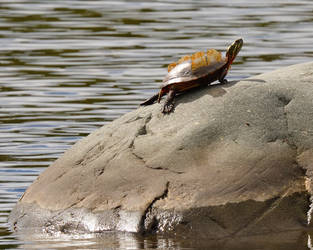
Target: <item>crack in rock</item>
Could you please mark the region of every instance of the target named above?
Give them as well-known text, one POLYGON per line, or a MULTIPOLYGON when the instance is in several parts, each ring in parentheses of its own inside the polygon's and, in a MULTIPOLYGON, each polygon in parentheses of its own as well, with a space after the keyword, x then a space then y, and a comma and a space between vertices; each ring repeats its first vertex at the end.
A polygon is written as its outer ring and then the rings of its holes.
MULTIPOLYGON (((181 174, 185 172, 171 170, 167 168, 157 167, 150 167, 146 162, 143 157, 140 156, 134 152, 135 150, 135 146, 134 146, 136 138, 139 136, 146 135, 147 133, 147 129, 146 127, 152 118, 152 114, 151 113, 145 117, 144 122, 138 129, 133 139, 129 144, 128 148, 129 148, 133 156, 134 156, 143 163, 143 166, 150 169, 157 170, 163 170, 171 172, 177 174, 181 174)), ((141 119, 143 119, 142 117, 141 119)), ((137 120, 136 118, 135 120, 137 120)))
POLYGON ((163 170, 171 172, 177 174, 182 174, 185 172, 181 171, 178 171, 172 170, 168 168, 158 167, 151 167, 148 165, 147 164, 143 157, 141 157, 134 152, 134 146, 131 151, 132 154, 138 159, 143 162, 143 166, 150 169, 157 170, 163 170))
POLYGON ((145 117, 144 120, 143 125, 139 127, 139 128, 135 136, 136 137, 142 135, 146 135, 148 133, 147 130, 147 124, 151 121, 152 117, 152 114, 151 113, 145 117))
POLYGON ((81 198, 75 202, 70 205, 70 206, 66 209, 71 208, 77 205, 87 198, 88 197, 83 197, 81 198))
POLYGON ((24 213, 16 219, 13 223, 13 227, 15 231, 16 230, 18 229, 18 223, 23 217, 27 215, 27 213, 24 213))
POLYGON ((153 227, 155 224, 155 218, 151 219, 153 220, 149 222, 147 219, 148 219, 148 215, 151 211, 155 203, 160 200, 167 198, 168 193, 169 189, 169 181, 167 181, 166 186, 163 192, 160 196, 155 197, 152 201, 147 207, 144 212, 141 218, 139 225, 139 232, 143 234, 147 233, 153 229, 153 227))
POLYGON ((278 207, 281 203, 290 193, 290 188, 288 188, 280 195, 276 197, 272 198, 270 204, 269 204, 257 215, 255 217, 252 221, 249 221, 243 226, 232 234, 234 236, 239 234, 244 230, 245 230, 250 227, 257 225, 259 223, 267 216, 277 209, 278 207))

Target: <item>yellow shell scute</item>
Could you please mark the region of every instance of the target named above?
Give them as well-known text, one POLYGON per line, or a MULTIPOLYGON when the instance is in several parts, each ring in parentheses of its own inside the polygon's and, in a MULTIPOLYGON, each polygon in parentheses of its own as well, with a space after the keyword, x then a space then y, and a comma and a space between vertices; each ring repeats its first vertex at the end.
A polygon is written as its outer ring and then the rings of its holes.
POLYGON ((176 62, 174 62, 168 65, 168 72, 169 72, 179 64, 183 62, 191 60, 191 56, 189 55, 187 55, 182 57, 176 62))
POLYGON ((177 63, 175 62, 168 65, 168 72, 169 72, 174 68, 176 67, 177 63))
POLYGON ((193 71, 201 67, 203 67, 207 66, 216 62, 220 62, 222 61, 222 57, 221 53, 214 49, 211 49, 206 52, 207 53, 202 52, 198 52, 192 55, 192 71, 193 71))
POLYGON ((192 70, 193 70, 200 67, 205 66, 209 65, 208 64, 207 61, 207 57, 203 51, 199 52, 197 52, 192 55, 192 63, 191 61, 192 65, 191 66, 192 70))
POLYGON ((214 49, 210 49, 205 52, 202 51, 194 53, 193 55, 187 55, 182 57, 176 62, 172 63, 168 65, 168 72, 169 72, 179 64, 186 61, 191 61, 191 67, 192 71, 193 71, 198 68, 209 65, 216 62, 221 62, 223 59, 221 53, 214 49))
POLYGON ((222 57, 221 53, 218 51, 214 49, 209 49, 211 50, 207 50, 206 56, 207 55, 208 64, 216 62, 221 62, 223 60, 222 57))
POLYGON ((189 55, 185 55, 187 56, 184 56, 178 60, 177 64, 179 64, 183 62, 191 60, 191 56, 189 55))

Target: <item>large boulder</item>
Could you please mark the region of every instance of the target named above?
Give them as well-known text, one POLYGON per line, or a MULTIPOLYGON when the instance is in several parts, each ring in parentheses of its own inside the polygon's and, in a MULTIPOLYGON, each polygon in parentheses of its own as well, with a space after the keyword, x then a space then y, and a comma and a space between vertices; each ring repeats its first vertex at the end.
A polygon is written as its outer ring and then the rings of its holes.
POLYGON ((192 234, 209 238, 277 232, 307 228, 309 224, 310 214, 311 179, 313 167, 313 62, 292 66, 236 82, 223 85, 215 85, 195 90, 180 96, 176 100, 174 113, 163 115, 159 104, 139 108, 106 125, 79 141, 40 175, 24 194, 10 215, 10 222, 15 229, 41 228, 48 232, 99 232, 110 230, 137 232, 169 232, 192 234))

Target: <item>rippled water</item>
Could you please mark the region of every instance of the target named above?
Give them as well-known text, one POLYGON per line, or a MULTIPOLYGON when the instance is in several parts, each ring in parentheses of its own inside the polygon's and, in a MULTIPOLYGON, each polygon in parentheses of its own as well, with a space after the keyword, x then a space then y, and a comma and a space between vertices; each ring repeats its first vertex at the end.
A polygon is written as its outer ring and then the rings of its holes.
MULTIPOLYGON (((240 79, 288 65, 310 61, 313 57, 313 1, 266 0, 260 1, 236 0, 212 1, 200 0, 158 1, 54 0, 1 0, 0 7, 0 248, 24 248, 25 244, 30 248, 46 248, 52 244, 54 248, 78 249, 77 245, 87 250, 100 243, 98 238, 76 239, 54 239, 32 240, 28 242, 21 240, 7 229, 6 220, 10 211, 23 192, 42 171, 71 145, 80 138, 104 124, 136 108, 140 102, 155 92, 166 72, 166 65, 183 55, 208 48, 215 48, 223 51, 234 39, 242 37, 245 43, 227 79, 233 80, 240 79)), ((180 245, 168 239, 149 239, 119 235, 101 240, 101 246, 111 248, 133 249, 148 248, 172 248, 180 245)))

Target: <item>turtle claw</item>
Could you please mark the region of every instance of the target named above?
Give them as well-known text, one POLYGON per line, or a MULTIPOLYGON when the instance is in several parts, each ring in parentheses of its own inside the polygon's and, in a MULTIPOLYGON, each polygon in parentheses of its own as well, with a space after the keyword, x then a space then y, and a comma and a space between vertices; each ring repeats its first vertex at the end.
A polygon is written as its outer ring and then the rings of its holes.
POLYGON ((223 80, 219 82, 222 84, 227 84, 228 82, 228 80, 227 79, 223 79, 223 80))
POLYGON ((167 99, 165 101, 162 111, 163 114, 167 114, 171 112, 172 110, 173 112, 174 106, 174 98, 176 93, 175 90, 171 89, 168 94, 167 99))
POLYGON ((174 110, 174 104, 172 103, 168 104, 164 104, 163 108, 162 109, 162 113, 164 114, 168 114, 174 110))

